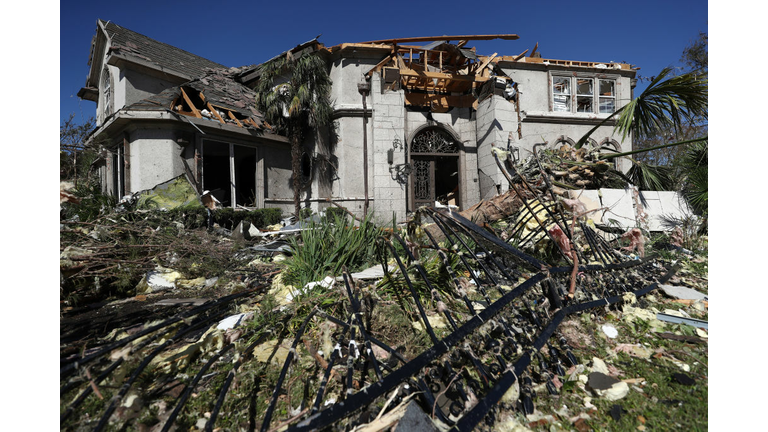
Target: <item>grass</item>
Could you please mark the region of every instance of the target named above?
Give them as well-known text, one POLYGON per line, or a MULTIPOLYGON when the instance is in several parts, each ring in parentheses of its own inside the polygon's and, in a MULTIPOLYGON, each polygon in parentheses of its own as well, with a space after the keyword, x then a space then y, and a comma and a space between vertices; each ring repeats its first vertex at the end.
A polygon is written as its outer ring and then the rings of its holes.
MULTIPOLYGON (((580 373, 586 376, 589 372, 589 361, 594 357, 600 358, 620 373, 618 379, 643 378, 642 382, 629 385, 630 389, 626 397, 613 401, 605 400, 592 394, 578 381, 566 381, 558 396, 546 396, 545 389, 540 392, 535 406, 539 412, 553 414, 559 425, 567 430, 610 430, 623 431, 648 430, 661 431, 684 430, 689 431, 708 430, 708 345, 664 339, 651 329, 650 323, 640 320, 630 323, 622 321, 617 310, 602 316, 586 313, 572 319, 578 322, 581 333, 592 335, 592 342, 580 348, 574 347, 573 352, 586 369, 580 373), (618 344, 640 344, 654 352, 649 359, 633 357, 623 352, 616 353, 614 349, 618 344), (602 334, 601 326, 608 323, 617 328, 619 335, 616 339, 609 339, 602 334), (673 376, 682 373, 695 380, 692 385, 681 384, 673 376), (610 414, 615 405, 621 406, 621 414, 617 420, 610 414), (581 414, 589 416, 577 425, 570 420, 581 414), (586 406, 585 397, 591 397, 592 409, 586 406), (683 370, 679 364, 689 365, 689 370, 683 370)), ((691 336, 697 335, 695 328, 682 324, 667 324, 663 332, 691 336)), ((661 303, 650 298, 646 307, 653 307, 659 310, 680 308, 670 303, 661 303)), ((535 426, 533 430, 552 430, 553 425, 547 421, 535 426)), ((520 422, 525 423, 526 419, 519 416, 520 422)), ((686 309, 693 316, 693 311, 686 309)))

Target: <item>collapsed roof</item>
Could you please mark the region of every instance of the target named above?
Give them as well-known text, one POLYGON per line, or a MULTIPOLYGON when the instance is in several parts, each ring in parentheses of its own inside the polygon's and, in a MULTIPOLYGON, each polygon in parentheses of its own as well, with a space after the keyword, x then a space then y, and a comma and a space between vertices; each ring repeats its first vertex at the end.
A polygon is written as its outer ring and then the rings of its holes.
MULTIPOLYGON (((528 49, 515 56, 501 56, 496 53, 486 56, 477 54, 475 48, 465 48, 469 41, 498 39, 515 40, 519 38, 516 34, 494 34, 490 35, 433 36, 388 39, 356 43, 344 43, 325 48, 316 38, 297 46, 277 56, 299 57, 308 53, 319 52, 330 57, 351 51, 361 50, 381 52, 383 59, 364 74, 367 80, 376 72, 381 72, 383 82, 389 89, 404 89, 406 106, 430 108, 437 111, 446 110, 455 107, 476 107, 481 86, 495 79, 512 84, 511 80, 497 66, 501 63, 515 62, 574 67, 630 70, 632 65, 624 64, 544 59, 537 53, 538 43, 527 57, 528 49), (424 45, 412 45, 412 43, 427 43, 424 45)), ((243 69, 237 79, 250 87, 260 76, 260 64, 243 69)))
POLYGON ((167 89, 162 92, 125 107, 124 110, 147 111, 162 111, 169 110, 175 113, 198 118, 205 118, 239 127, 260 129, 272 129, 264 120, 264 116, 255 108, 255 92, 234 80, 234 75, 241 71, 235 68, 231 69, 207 69, 204 75, 181 85, 167 89))

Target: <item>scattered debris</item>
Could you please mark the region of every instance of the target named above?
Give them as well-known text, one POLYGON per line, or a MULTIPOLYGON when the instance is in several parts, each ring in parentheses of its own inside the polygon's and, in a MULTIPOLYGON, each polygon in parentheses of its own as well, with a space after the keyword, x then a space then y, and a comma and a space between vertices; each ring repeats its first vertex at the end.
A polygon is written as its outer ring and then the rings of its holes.
MULTIPOLYGON (((152 415, 152 427, 209 428, 262 423, 262 429, 313 430, 342 427, 352 430, 427 430, 540 427, 591 430, 596 420, 593 410, 607 411, 617 422, 626 411, 611 402, 627 397, 631 388, 648 396, 654 385, 620 362, 669 362, 687 373, 700 364, 677 351, 628 341, 630 337, 652 334, 666 340, 707 346, 703 337, 673 335, 674 323, 666 318, 695 321, 697 303, 668 305, 685 311, 655 310, 650 294, 671 282, 678 268, 644 253, 653 246, 642 230, 630 231, 630 246, 622 248, 619 236, 626 229, 610 230, 598 215, 603 206, 585 201, 586 194, 556 196, 548 181, 606 186, 610 180, 599 161, 590 160, 590 150, 559 149, 560 154, 586 162, 569 175, 537 166, 548 161, 545 153, 518 172, 518 190, 496 197, 501 206, 478 205, 473 211, 484 216, 479 224, 453 209, 421 208, 408 226, 376 235, 378 266, 312 276, 310 283, 285 284, 285 265, 276 258, 297 252, 323 218, 256 229, 243 220, 231 231, 215 226, 190 235, 186 223, 162 223, 149 217, 135 226, 133 263, 143 282, 127 281, 131 294, 119 306, 138 305, 153 313, 119 321, 80 339, 62 337, 62 426, 102 429, 120 409, 116 427, 130 428, 142 416, 152 415), (176 407, 150 412, 167 383, 175 380, 183 387, 173 399, 176 407), (552 401, 564 403, 545 412, 537 409, 552 401), (542 182, 527 181, 533 170, 542 176, 542 182), (65 340, 78 340, 79 346, 65 347, 65 340), (192 299, 198 290, 208 301, 192 299), (581 362, 574 352, 589 353, 581 362), (90 375, 84 379, 78 373, 83 367, 90 375), (98 402, 84 404, 91 393, 98 402), (226 259, 205 261, 221 253, 226 259)), ((106 252, 117 254, 128 247, 110 249, 126 231, 116 220, 92 225, 63 223, 62 233, 75 240, 61 251, 62 280, 78 274, 102 281, 102 268, 129 265, 129 254, 105 264, 97 260, 106 252)), ((672 374, 672 380, 687 385, 686 374, 672 374)))
POLYGON ((613 326, 609 324, 606 324, 601 327, 604 334, 608 337, 612 339, 615 339, 618 335, 618 330, 613 326))

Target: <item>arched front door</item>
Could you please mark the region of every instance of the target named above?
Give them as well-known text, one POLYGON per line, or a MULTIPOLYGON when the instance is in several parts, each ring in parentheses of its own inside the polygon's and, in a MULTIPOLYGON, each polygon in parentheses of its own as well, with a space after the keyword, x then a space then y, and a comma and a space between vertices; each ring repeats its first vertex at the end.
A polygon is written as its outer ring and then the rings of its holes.
POLYGON ((428 128, 418 133, 413 139, 410 145, 410 159, 413 169, 410 178, 410 192, 409 206, 412 211, 422 206, 432 206, 437 201, 446 204, 460 206, 459 186, 461 178, 459 166, 459 146, 456 140, 447 132, 438 128, 428 128))

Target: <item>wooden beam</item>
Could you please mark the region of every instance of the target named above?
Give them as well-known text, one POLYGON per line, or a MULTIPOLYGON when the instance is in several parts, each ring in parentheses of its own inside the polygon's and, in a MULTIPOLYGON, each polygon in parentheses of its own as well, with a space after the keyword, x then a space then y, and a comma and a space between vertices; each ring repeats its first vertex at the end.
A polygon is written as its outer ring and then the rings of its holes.
POLYGON ((218 112, 210 103, 211 102, 206 102, 206 104, 208 108, 212 113, 222 124, 226 124, 225 120, 220 116, 218 112))
POLYGON ((394 51, 384 58, 365 74, 366 77, 369 78, 373 75, 372 74, 379 71, 393 59, 396 54, 396 51, 392 50, 394 51))
POLYGON ((481 74, 482 72, 488 65, 497 55, 497 53, 495 53, 485 59, 478 68, 475 72, 477 74, 481 74))
POLYGON ((503 40, 515 40, 519 39, 519 36, 515 34, 494 34, 492 35, 472 35, 450 36, 437 36, 423 37, 401 38, 378 40, 376 41, 362 42, 362 44, 377 44, 396 43, 419 42, 444 41, 457 40, 457 41, 484 40, 502 39, 503 40))
POLYGON ((489 79, 486 77, 480 77, 469 75, 465 75, 451 74, 438 72, 422 71, 418 71, 411 69, 401 70, 401 76, 406 77, 410 77, 430 79, 443 79, 455 81, 477 81, 484 82, 489 79))
POLYGON ((518 55, 513 57, 513 61, 517 61, 521 58, 525 56, 525 54, 529 51, 527 48, 526 50, 522 52, 522 53, 518 55))
POLYGON ((227 110, 227 113, 230 119, 232 119, 238 126, 242 128, 243 126, 241 122, 237 119, 231 111, 227 110))
POLYGON ((186 93, 183 87, 180 87, 181 92, 184 99, 186 101, 195 117, 200 118, 204 117, 202 115, 197 109, 191 101, 189 97, 186 93))

